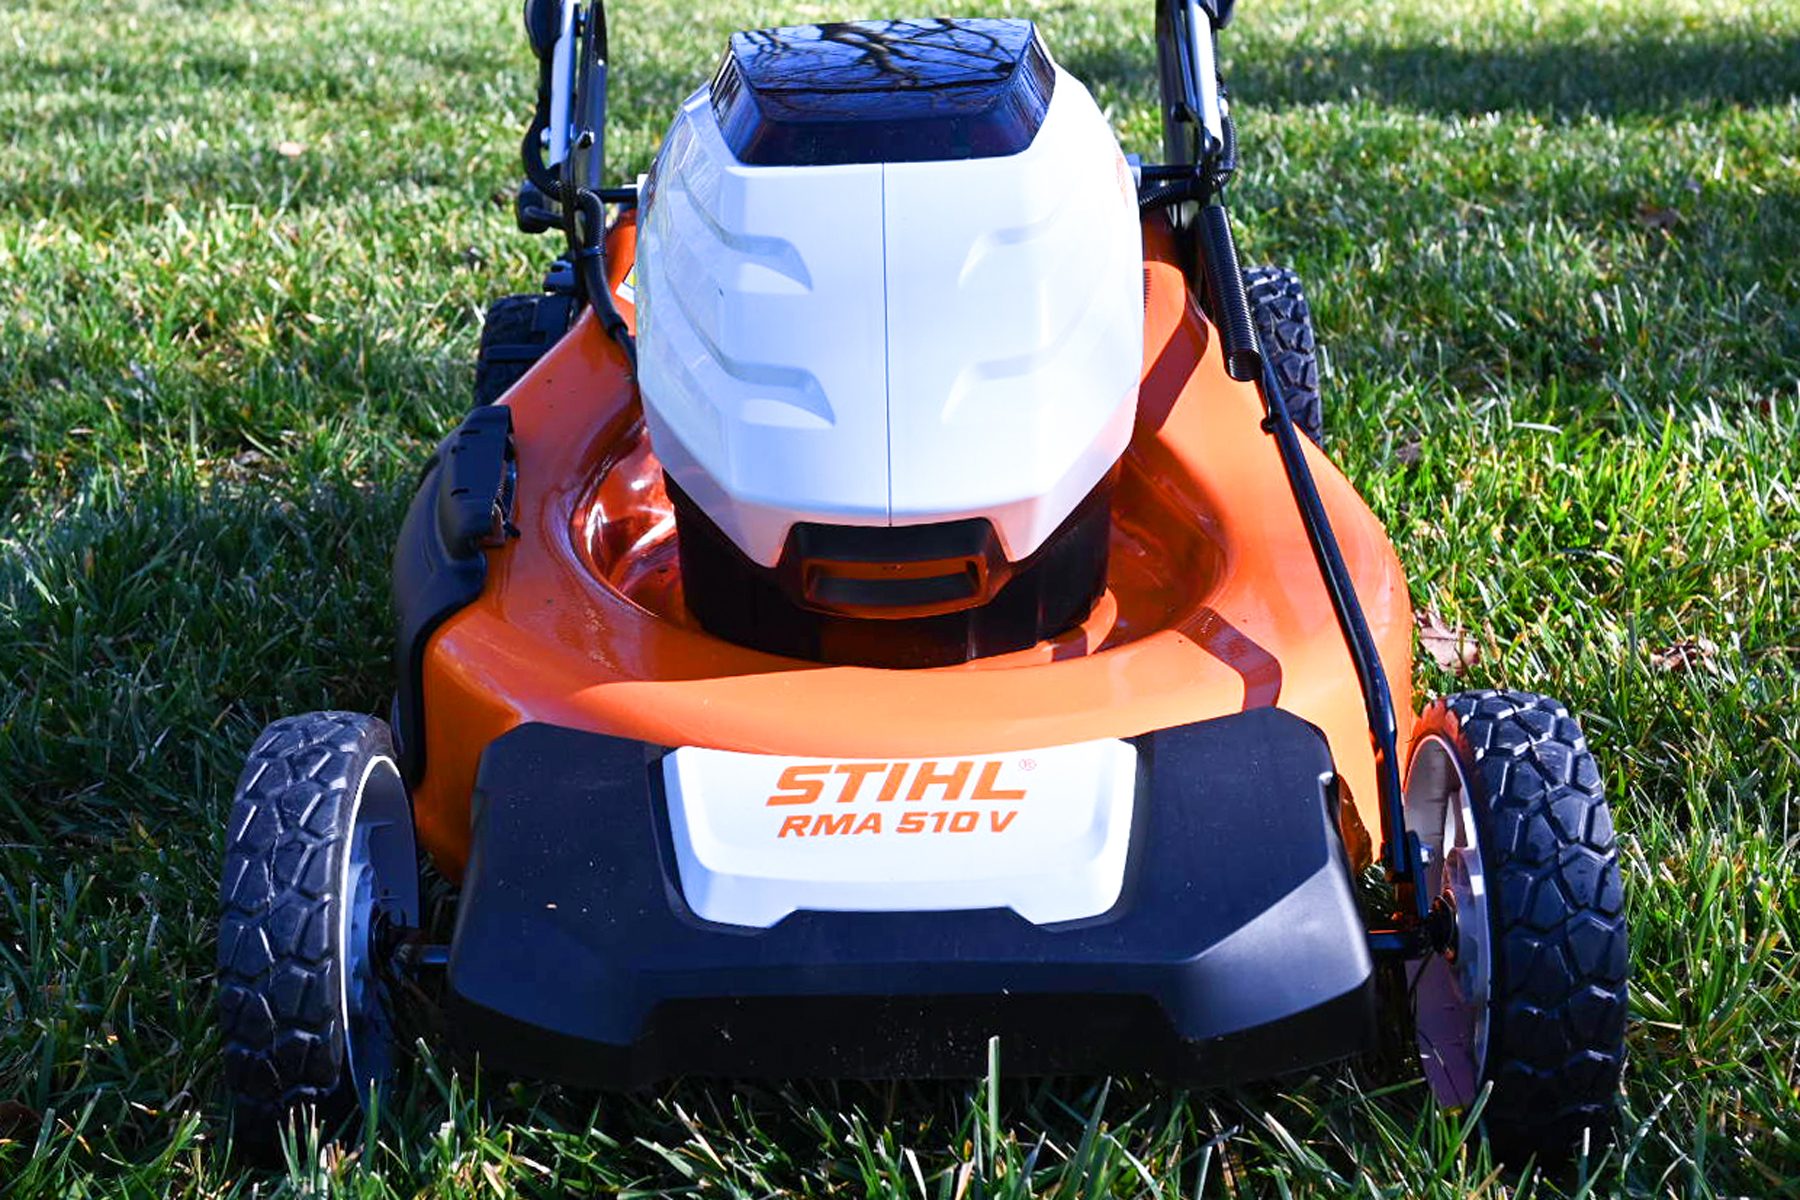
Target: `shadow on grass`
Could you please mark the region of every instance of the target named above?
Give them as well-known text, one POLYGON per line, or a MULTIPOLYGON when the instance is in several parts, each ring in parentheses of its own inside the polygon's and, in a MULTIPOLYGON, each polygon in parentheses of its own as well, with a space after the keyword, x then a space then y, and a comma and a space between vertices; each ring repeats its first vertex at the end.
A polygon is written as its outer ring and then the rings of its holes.
POLYGON ((135 446, 151 460, 201 458, 220 461, 249 450, 272 450, 293 472, 328 478, 350 471, 361 476, 391 470, 396 459, 410 464, 453 425, 468 402, 467 371, 461 357, 381 339, 337 315, 320 336, 286 341, 246 358, 225 352, 210 361, 190 357, 145 368, 131 361, 136 353, 155 354, 155 348, 129 343, 116 358, 105 345, 55 341, 23 348, 0 372, 0 388, 19 397, 0 418, 0 520, 24 514, 33 490, 40 496, 71 494, 90 475, 115 461, 122 445, 135 446))
MULTIPOLYGON (((32 848, 46 876, 80 864, 88 854, 132 843, 134 829, 177 847, 197 828, 212 836, 251 733, 273 715, 329 706, 377 711, 390 685, 387 568, 389 548, 411 488, 390 469, 381 480, 250 474, 204 484, 189 471, 172 470, 138 482, 96 482, 85 500, 63 506, 54 520, 20 523, 24 540, 0 558, 0 621, 12 627, 0 644, 0 843, 32 848)), ((85 868, 117 883, 119 865, 108 860, 85 868)))
POLYGON ((497 56, 484 44, 390 44, 377 48, 348 44, 305 45, 305 32, 294 34, 293 43, 208 51, 186 50, 170 60, 154 55, 124 57, 102 45, 90 52, 49 61, 18 54, 0 55, 0 68, 16 72, 14 81, 48 94, 89 91, 136 101, 150 96, 165 104, 178 99, 201 109, 210 104, 239 105, 247 92, 266 98, 301 100, 322 105, 360 101, 393 104, 397 95, 432 102, 514 66, 520 80, 521 95, 528 95, 531 61, 522 38, 509 58, 497 56), (377 53, 381 71, 368 69, 368 55, 377 53))
MULTIPOLYGON (((1800 37, 1724 30, 1701 36, 1648 36, 1610 40, 1511 44, 1481 49, 1436 45, 1388 45, 1366 42, 1293 48, 1279 57, 1252 57, 1225 50, 1225 74, 1236 98, 1252 106, 1279 107, 1367 99, 1381 104, 1447 115, 1470 115, 1505 110, 1563 117, 1581 114, 1628 115, 1720 106, 1751 107, 1782 103, 1800 95, 1800 37)), ((1117 46, 1075 51, 1063 57, 1063 66, 1092 85, 1107 86, 1148 99, 1154 87, 1152 67, 1133 47, 1117 46)))
MULTIPOLYGON (((430 203, 430 193, 444 193, 469 210, 503 206, 508 198, 485 194, 467 164, 444 155, 409 155, 388 148, 366 155, 350 150, 308 150, 295 160, 281 156, 275 144, 251 145, 240 140, 214 146, 202 140, 134 160, 102 159, 73 170, 0 179, 0 210, 27 222, 54 218, 74 225, 90 236, 102 236, 128 224, 164 221, 170 209, 197 221, 210 205, 221 203, 294 216, 310 209, 349 209, 356 215, 374 214, 397 197, 406 204, 430 203)), ((81 120, 110 106, 110 102, 90 101, 76 108, 81 120)))

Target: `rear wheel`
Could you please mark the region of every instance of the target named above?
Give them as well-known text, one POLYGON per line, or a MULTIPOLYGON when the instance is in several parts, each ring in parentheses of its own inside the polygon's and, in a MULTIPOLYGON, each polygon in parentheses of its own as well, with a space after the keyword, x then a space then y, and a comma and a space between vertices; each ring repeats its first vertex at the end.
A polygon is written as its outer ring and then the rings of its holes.
POLYGON ((574 296, 562 293, 502 296, 491 304, 485 317, 477 359, 474 398, 477 407, 498 401, 567 332, 575 312, 574 296))
POLYGON ((1555 700, 1522 692, 1481 691, 1456 695, 1429 707, 1415 726, 1405 788, 1407 828, 1419 837, 1428 854, 1426 889, 1454 914, 1455 934, 1445 952, 1407 964, 1421 1063, 1437 1100, 1449 1107, 1467 1107, 1491 1084, 1483 1118, 1491 1141, 1502 1156, 1560 1158, 1578 1147, 1586 1134, 1598 1141, 1612 1133, 1622 1070, 1627 1003, 1628 947, 1617 848, 1598 770, 1576 720, 1555 700))
POLYGON ((1311 312, 1298 274, 1291 269, 1272 266, 1255 266, 1244 269, 1244 278, 1261 347, 1282 386, 1291 418, 1298 429, 1317 444, 1322 444, 1323 430, 1322 403, 1316 341, 1311 312))
POLYGON ((239 1142, 253 1153, 270 1153, 290 1118, 308 1109, 333 1125, 364 1105, 372 1089, 390 1078, 397 1053, 392 1010, 378 956, 388 931, 418 925, 419 881, 410 805, 385 722, 355 713, 324 712, 277 720, 259 735, 240 778, 227 833, 218 957, 223 1064, 239 1142))

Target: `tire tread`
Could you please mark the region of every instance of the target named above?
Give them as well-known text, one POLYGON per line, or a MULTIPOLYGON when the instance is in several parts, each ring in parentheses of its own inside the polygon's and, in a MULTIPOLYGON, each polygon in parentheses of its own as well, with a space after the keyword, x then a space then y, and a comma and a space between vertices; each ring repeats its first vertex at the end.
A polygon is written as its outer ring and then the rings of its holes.
POLYGON ((573 297, 558 293, 508 295, 495 300, 486 312, 476 362, 474 402, 477 407, 494 403, 519 381, 566 332, 574 312, 573 297))
POLYGON ((1488 690, 1463 693, 1441 702, 1457 722, 1486 798, 1484 863, 1494 899, 1495 971, 1487 1072, 1494 1085, 1484 1114, 1490 1137, 1503 1153, 1560 1156, 1572 1151, 1585 1128, 1604 1138, 1612 1132, 1624 1062, 1624 1030, 1628 1008, 1629 953, 1618 850, 1600 776, 1584 735, 1564 705, 1553 699, 1519 691, 1488 690))
POLYGON ((313 1105, 323 1119, 337 1119, 353 1107, 338 1003, 339 967, 331 934, 338 917, 337 866, 349 833, 347 805, 360 771, 371 756, 394 754, 386 726, 366 716, 342 712, 321 712, 276 720, 260 734, 241 773, 228 826, 222 883, 217 977, 224 1074, 241 1140, 264 1150, 279 1134, 280 1122, 297 1107, 313 1105))
POLYGON ((1317 343, 1310 308, 1299 275, 1292 269, 1267 265, 1248 267, 1243 272, 1261 345, 1283 387, 1290 415, 1296 427, 1316 444, 1323 444, 1322 394, 1317 356, 1317 343))

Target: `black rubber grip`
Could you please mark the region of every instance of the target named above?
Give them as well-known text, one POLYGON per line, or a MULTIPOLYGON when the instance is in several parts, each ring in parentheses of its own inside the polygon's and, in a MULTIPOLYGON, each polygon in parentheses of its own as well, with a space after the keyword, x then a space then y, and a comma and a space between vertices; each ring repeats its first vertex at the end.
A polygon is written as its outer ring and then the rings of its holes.
POLYGON ((1220 331, 1226 371, 1236 381, 1253 381, 1261 377, 1261 357, 1250 307, 1226 211, 1222 204, 1213 201, 1199 209, 1199 231, 1206 283, 1213 302, 1212 316, 1220 331))

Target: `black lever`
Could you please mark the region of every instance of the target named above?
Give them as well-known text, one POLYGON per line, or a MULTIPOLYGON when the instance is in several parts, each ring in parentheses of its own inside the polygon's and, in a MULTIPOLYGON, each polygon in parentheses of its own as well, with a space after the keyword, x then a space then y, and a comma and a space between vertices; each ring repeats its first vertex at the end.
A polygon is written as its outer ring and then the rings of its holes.
POLYGON ((562 7, 566 0, 525 0, 523 16, 529 42, 534 54, 541 64, 551 62, 560 32, 562 7))
MULTIPOLYGON (((561 195, 560 181, 544 160, 544 138, 549 126, 555 46, 559 36, 563 5, 574 0, 525 0, 523 16, 528 39, 538 63, 537 93, 532 117, 521 144, 521 154, 528 184, 536 188, 541 197, 554 201, 561 195)), ((528 232, 539 231, 528 227, 521 207, 520 227, 528 232)))

